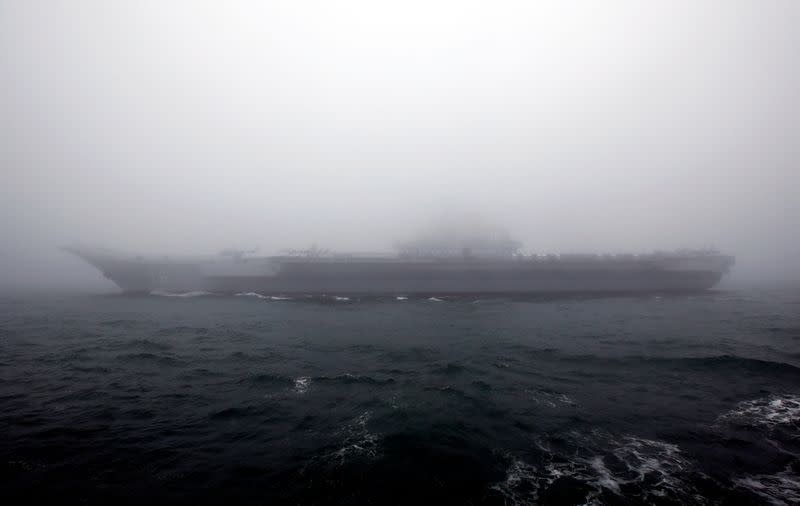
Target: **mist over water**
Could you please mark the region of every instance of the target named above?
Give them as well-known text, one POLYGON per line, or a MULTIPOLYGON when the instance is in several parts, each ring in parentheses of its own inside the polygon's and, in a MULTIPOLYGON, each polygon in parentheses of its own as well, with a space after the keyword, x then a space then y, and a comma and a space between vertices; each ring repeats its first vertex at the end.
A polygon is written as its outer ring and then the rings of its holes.
POLYGON ((317 244, 332 249, 384 250, 443 217, 470 215, 499 223, 533 252, 644 252, 660 249, 717 247, 738 257, 735 275, 750 279, 798 277, 797 202, 800 86, 795 55, 799 40, 791 21, 799 15, 796 1, 680 2, 645 6, 635 2, 499 2, 412 2, 388 6, 360 0, 340 2, 138 2, 130 4, 93 2, 0 1, 0 189, 0 277, 4 286, 108 289, 95 273, 55 249, 59 245, 81 243, 145 252, 188 253, 259 247, 265 253, 317 244))

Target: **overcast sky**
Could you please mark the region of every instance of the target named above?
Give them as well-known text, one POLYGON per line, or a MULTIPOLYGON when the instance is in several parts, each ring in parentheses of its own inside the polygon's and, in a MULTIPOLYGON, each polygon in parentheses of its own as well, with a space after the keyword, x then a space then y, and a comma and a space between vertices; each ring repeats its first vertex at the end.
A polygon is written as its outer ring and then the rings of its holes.
POLYGON ((7 284, 90 278, 96 283, 98 274, 55 249, 56 245, 78 242, 140 251, 213 252, 226 247, 259 248, 266 252, 316 243, 329 248, 382 250, 443 215, 472 214, 503 224, 533 252, 615 252, 714 246, 737 256, 739 276, 800 277, 800 67, 800 2, 792 0, 549 1, 222 1, 0 0, 0 282, 7 284))

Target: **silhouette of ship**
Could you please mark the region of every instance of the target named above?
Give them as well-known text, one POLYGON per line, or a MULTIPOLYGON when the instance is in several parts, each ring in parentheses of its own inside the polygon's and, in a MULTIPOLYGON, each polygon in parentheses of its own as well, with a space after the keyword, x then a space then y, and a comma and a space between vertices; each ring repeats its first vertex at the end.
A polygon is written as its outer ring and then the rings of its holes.
POLYGON ((266 295, 316 294, 357 295, 430 295, 653 292, 686 292, 707 290, 715 286, 734 263, 734 258, 712 250, 685 250, 637 255, 631 254, 604 255, 584 254, 538 255, 520 253, 520 244, 504 233, 490 232, 478 236, 430 235, 399 245, 393 254, 338 253, 313 247, 301 250, 284 250, 279 255, 259 256, 252 252, 230 250, 208 256, 177 256, 128 254, 99 248, 75 247, 65 248, 94 266, 126 293, 172 292, 251 293, 266 295))

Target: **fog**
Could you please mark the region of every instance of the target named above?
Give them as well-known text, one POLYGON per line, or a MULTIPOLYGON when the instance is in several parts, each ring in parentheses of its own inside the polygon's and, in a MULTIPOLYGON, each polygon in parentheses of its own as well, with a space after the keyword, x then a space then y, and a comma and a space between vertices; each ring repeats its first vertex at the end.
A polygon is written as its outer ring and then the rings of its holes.
POLYGON ((531 252, 644 252, 660 249, 715 247, 738 258, 733 279, 800 279, 800 208, 796 194, 800 186, 800 72, 798 68, 800 3, 792 0, 638 2, 634 1, 326 1, 0 1, 0 283, 6 287, 110 287, 96 271, 57 249, 60 244, 80 243, 146 252, 213 252, 230 247, 273 251, 316 244, 331 249, 385 250, 435 221, 469 215, 501 224, 531 252))

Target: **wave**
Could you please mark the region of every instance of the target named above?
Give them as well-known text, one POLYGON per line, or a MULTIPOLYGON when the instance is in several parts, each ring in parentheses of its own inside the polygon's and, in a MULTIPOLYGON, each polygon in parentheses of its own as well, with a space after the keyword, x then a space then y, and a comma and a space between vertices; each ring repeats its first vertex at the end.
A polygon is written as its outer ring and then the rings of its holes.
POLYGON ((443 385, 430 385, 422 387, 424 392, 434 392, 446 398, 449 398, 461 403, 471 404, 485 408, 486 404, 485 399, 485 391, 481 391, 480 387, 470 384, 471 388, 469 393, 463 389, 447 384, 443 385))
POLYGON ((618 439, 595 432, 588 436, 572 434, 573 441, 578 449, 571 458, 565 459, 564 451, 552 451, 545 445, 540 445, 540 450, 544 451, 544 457, 539 465, 534 465, 523 459, 505 455, 510 461, 507 467, 505 479, 491 487, 506 499, 506 503, 525 505, 549 502, 547 495, 566 493, 571 495, 568 502, 592 504, 602 502, 603 495, 610 494, 631 499, 635 503, 703 503, 703 496, 689 483, 693 466, 677 446, 665 442, 630 436, 618 439))
POLYGON ((775 505, 800 504, 800 477, 789 466, 785 470, 774 474, 769 474, 753 475, 733 480, 735 486, 749 491, 757 496, 761 499, 775 505))
POLYGON ((368 430, 367 424, 372 414, 367 410, 346 426, 342 432, 345 436, 344 445, 333 454, 341 461, 354 454, 369 457, 375 457, 377 450, 377 444, 378 436, 368 430))
POLYGON ((746 426, 772 428, 779 426, 794 426, 800 428, 800 396, 794 395, 774 395, 767 397, 741 402, 732 410, 718 417, 717 422, 724 422, 746 426))
POLYGON ((173 347, 170 344, 151 340, 147 339, 134 339, 129 341, 122 344, 122 347, 126 349, 137 349, 155 351, 165 351, 170 349, 173 347))
POLYGON ((524 461, 516 458, 511 461, 506 470, 506 475, 504 481, 495 484, 491 487, 505 499, 504 503, 518 506, 533 506, 539 504, 540 484, 541 479, 539 469, 535 466, 524 461))
POLYGON ((266 299, 270 298, 266 296, 255 292, 243 292, 239 293, 236 293, 235 296, 242 297, 251 297, 259 299, 266 299))
POLYGON ((438 367, 431 372, 435 373, 435 374, 448 376, 457 375, 464 373, 468 371, 468 367, 467 366, 455 363, 448 363, 438 367))
POLYGON ((134 362, 136 361, 157 363, 161 365, 177 365, 182 363, 181 361, 175 358, 167 356, 154 354, 154 353, 145 352, 143 353, 136 353, 120 355, 116 357, 118 360, 126 362, 134 362))
POLYGON ((236 294, 233 296, 240 297, 247 297, 265 300, 281 301, 288 300, 292 300, 292 297, 269 295, 265 295, 255 292, 241 292, 236 294))
POLYGON ((379 436, 369 430, 368 423, 372 415, 370 411, 365 411, 338 430, 334 436, 340 441, 335 445, 335 449, 319 457, 324 464, 332 464, 336 467, 340 467, 353 459, 362 458, 371 459, 377 456, 379 436))
POLYGON ((560 406, 568 406, 572 407, 576 406, 576 402, 572 398, 565 394, 543 389, 534 390, 526 389, 525 393, 529 394, 535 403, 551 408, 556 408, 560 406))
POLYGON ((393 378, 382 379, 374 378, 370 376, 362 375, 356 375, 347 373, 345 374, 331 377, 323 376, 314 379, 320 382, 332 382, 346 384, 356 384, 379 385, 391 384, 395 382, 393 378))
POLYGON ((154 290, 149 293, 153 296, 172 297, 180 297, 185 298, 215 295, 211 292, 203 291, 173 292, 159 290, 154 290))
POLYGON ((800 373, 800 367, 784 362, 741 357, 733 355, 721 355, 717 356, 676 359, 661 359, 667 361, 673 360, 705 366, 732 366, 743 367, 747 369, 761 370, 771 372, 781 371, 785 372, 800 373))
POLYGON ((436 302, 443 302, 443 299, 442 299, 435 297, 430 297, 426 300, 436 302))
POLYGON ((19 470, 27 472, 37 472, 46 470, 49 467, 45 463, 41 461, 29 460, 23 460, 10 460, 6 462, 6 465, 10 471, 15 471, 19 470))
POLYGON ((654 366, 668 366, 687 367, 694 370, 713 371, 721 369, 743 369, 772 375, 784 373, 785 374, 800 375, 800 367, 785 362, 742 357, 734 355, 724 355, 689 357, 674 357, 635 355, 630 355, 619 357, 609 357, 593 354, 566 354, 560 350, 549 348, 538 350, 521 346, 513 346, 521 352, 529 355, 543 353, 552 355, 563 361, 582 363, 601 361, 606 364, 615 362, 621 366, 634 362, 654 366))
POLYGON ((208 335, 209 329, 206 327, 197 327, 181 325, 179 326, 163 328, 156 331, 156 335, 168 337, 178 334, 208 335))
POLYGON ((117 319, 113 320, 104 321, 100 322, 101 325, 116 328, 131 329, 141 324, 142 322, 138 320, 126 319, 117 319))
POLYGON ((193 380, 199 378, 204 378, 223 377, 227 375, 224 373, 201 367, 202 368, 195 368, 191 370, 181 373, 180 378, 186 380, 193 380))
POLYGON ((477 389, 483 391, 487 391, 487 392, 492 390, 492 386, 488 383, 480 380, 475 380, 470 383, 470 384, 477 389))
POLYGON ((113 371, 109 368, 101 366, 89 366, 85 367, 79 366, 71 366, 71 370, 78 372, 84 373, 99 374, 107 374, 113 371))
POLYGON ((224 420, 233 419, 245 419, 254 415, 255 411, 252 407, 245 407, 241 408, 237 407, 230 407, 210 414, 210 419, 220 419, 224 420))
POLYGON ((783 327, 771 326, 773 327, 768 327, 764 330, 774 334, 787 335, 792 336, 790 337, 800 338, 800 327, 783 327))
POLYGON ((303 466, 301 473, 310 475, 330 472, 337 468, 341 468, 359 460, 372 460, 378 455, 379 441, 379 436, 370 430, 368 424, 372 416, 371 411, 365 411, 356 417, 343 424, 339 429, 332 432, 333 442, 322 451, 315 454, 308 463, 303 466))
POLYGON ((248 377, 240 381, 240 383, 245 382, 260 385, 280 385, 287 386, 297 384, 294 380, 284 376, 264 373, 248 377))
POLYGON ((311 380, 307 377, 299 377, 294 380, 294 387, 293 389, 295 393, 300 394, 305 394, 308 390, 311 380))

